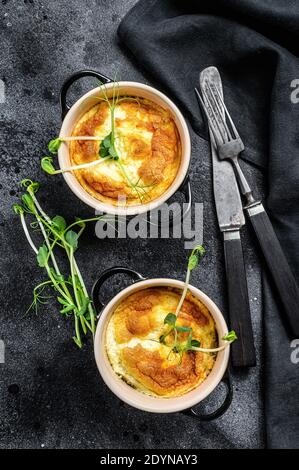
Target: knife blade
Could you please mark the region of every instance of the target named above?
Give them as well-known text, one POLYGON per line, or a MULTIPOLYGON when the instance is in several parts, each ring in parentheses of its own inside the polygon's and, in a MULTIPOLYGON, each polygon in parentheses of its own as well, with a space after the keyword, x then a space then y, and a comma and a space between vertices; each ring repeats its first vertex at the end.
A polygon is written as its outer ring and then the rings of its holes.
MULTIPOLYGON (((247 367, 256 365, 256 359, 252 327, 248 293, 247 281, 240 234, 240 230, 245 223, 245 219, 243 211, 241 198, 234 171, 230 162, 219 159, 217 153, 215 142, 211 130, 209 129, 211 148, 213 175, 213 188, 216 211, 219 227, 223 235, 226 274, 228 297, 230 326, 237 332, 238 340, 231 346, 232 364, 236 367, 247 367)), ((216 67, 208 67, 201 72, 199 78, 200 90, 204 87, 207 80, 218 88, 219 92, 223 96, 222 84, 220 75, 216 67)))

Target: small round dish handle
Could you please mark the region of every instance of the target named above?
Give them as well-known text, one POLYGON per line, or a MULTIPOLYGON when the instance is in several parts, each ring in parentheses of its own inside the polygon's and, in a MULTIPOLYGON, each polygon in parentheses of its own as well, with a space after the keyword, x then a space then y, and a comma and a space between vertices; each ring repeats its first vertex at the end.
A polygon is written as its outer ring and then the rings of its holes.
MULTIPOLYGON (((183 223, 183 222, 185 218, 189 213, 191 209, 192 205, 192 193, 190 180, 188 174, 179 188, 178 188, 176 192, 179 192, 183 194, 185 201, 185 205, 181 214, 173 217, 169 222, 168 220, 169 228, 171 228, 178 223, 183 223)), ((163 225, 160 219, 157 223, 159 227, 163 226, 163 225)), ((151 221, 151 213, 149 210, 149 216, 151 221)))
POLYGON ((127 267, 121 266, 114 266, 116 267, 109 268, 102 272, 102 273, 99 277, 95 282, 92 288, 92 298, 94 306, 98 315, 100 315, 105 305, 100 298, 100 291, 103 284, 106 280, 116 274, 122 273, 129 275, 133 279, 133 283, 134 283, 147 279, 138 272, 127 267))
POLYGON ((93 70, 82 70, 74 73, 66 79, 61 88, 60 94, 60 98, 61 114, 63 120, 70 108, 69 104, 67 102, 67 93, 71 85, 76 81, 81 78, 90 76, 96 78, 105 84, 114 81, 103 74, 93 70))
POLYGON ((190 180, 189 175, 187 175, 184 181, 178 190, 180 192, 184 195, 186 206, 183 211, 181 217, 181 221, 183 221, 190 211, 192 206, 192 193, 190 180))
POLYGON ((191 416, 200 420, 201 421, 211 421, 220 417, 225 413, 231 404, 233 396, 233 388, 230 376, 227 371, 221 381, 225 385, 226 389, 226 395, 224 400, 222 404, 214 411, 210 413, 204 414, 206 413, 199 413, 193 408, 188 409, 181 412, 187 415, 191 416))

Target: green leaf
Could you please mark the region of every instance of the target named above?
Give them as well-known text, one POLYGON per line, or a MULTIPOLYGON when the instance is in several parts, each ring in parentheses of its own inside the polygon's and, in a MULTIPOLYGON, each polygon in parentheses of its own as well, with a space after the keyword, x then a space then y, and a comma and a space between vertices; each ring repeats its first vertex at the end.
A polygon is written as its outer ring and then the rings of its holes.
POLYGON ((23 194, 21 199, 22 199, 23 204, 26 210, 32 213, 33 212, 35 211, 35 206, 32 198, 29 194, 25 193, 27 194, 23 194))
POLYGON ((179 332, 188 332, 192 331, 192 328, 190 327, 182 326, 178 326, 177 324, 176 329, 179 332))
POLYGON ((57 215, 52 219, 52 223, 57 231, 59 232, 63 232, 65 230, 66 226, 66 222, 64 218, 61 216, 57 215))
POLYGON ((111 133, 107 135, 101 143, 102 144, 104 148, 109 149, 111 146, 111 141, 112 133, 111 133))
POLYGON ((205 250, 203 246, 201 245, 197 245, 192 251, 190 258, 189 256, 188 264, 188 268, 191 272, 194 268, 196 268, 198 264, 200 259, 204 256, 205 252, 205 250))
POLYGON ((82 348, 82 344, 81 341, 79 341, 77 337, 73 337, 73 340, 77 346, 81 349, 82 348))
POLYGON ((42 245, 39 249, 38 251, 37 258, 38 265, 41 267, 45 267, 47 263, 48 251, 48 247, 47 249, 46 245, 42 245))
POLYGON ((194 269, 198 264, 198 257, 194 254, 190 256, 188 262, 188 268, 190 271, 194 269))
POLYGON ((69 305, 69 302, 63 298, 61 297, 57 297, 57 301, 61 304, 67 306, 65 305, 69 305))
POLYGON ((64 308, 60 310, 60 313, 63 315, 75 309, 76 308, 74 304, 69 304, 69 305, 64 307, 64 308))
POLYGON ((164 324, 168 324, 172 326, 175 326, 176 320, 177 319, 176 315, 172 313, 168 313, 164 320, 164 324))
POLYGON ((40 186, 41 185, 37 182, 34 182, 31 180, 27 178, 21 181, 21 186, 25 187, 29 193, 36 193, 38 190, 40 186))
POLYGON ((166 336, 165 335, 161 335, 159 338, 159 342, 163 344, 165 344, 165 340, 166 336))
POLYGON ((65 282, 64 276, 61 274, 58 275, 54 270, 55 269, 52 269, 50 270, 52 275, 56 281, 62 283, 60 282, 65 282))
POLYGON ((85 314, 89 304, 90 303, 90 299, 87 297, 86 297, 83 299, 83 303, 80 309, 77 314, 79 316, 81 316, 85 314))
POLYGON ((196 246, 193 250, 195 253, 202 257, 204 256, 206 252, 205 248, 201 245, 196 245, 196 246))
POLYGON ((109 156, 109 150, 111 146, 111 139, 112 133, 109 133, 101 142, 100 147, 99 154, 101 158, 105 158, 105 157, 109 156))
POLYGON ((13 206, 12 207, 14 212, 18 215, 20 215, 24 213, 24 208, 19 204, 13 204, 13 206))
POLYGON ((51 175, 55 174, 56 171, 52 163, 53 161, 52 157, 46 156, 41 159, 41 168, 47 173, 51 175))
POLYGON ((55 138, 57 139, 52 139, 48 144, 48 150, 51 152, 49 153, 55 154, 57 153, 60 146, 62 142, 63 141, 59 138, 55 138))
POLYGON ((191 347, 200 347, 201 344, 200 341, 196 340, 197 339, 192 339, 191 343, 191 347))
POLYGON ((86 225, 86 224, 83 219, 82 219, 79 217, 75 217, 75 222, 76 220, 77 224, 80 228, 84 228, 86 225))
POLYGON ((104 158, 108 156, 109 154, 109 149, 108 149, 101 145, 100 148, 99 154, 101 158, 104 158))
POLYGON ((226 334, 222 339, 226 341, 232 342, 238 339, 238 338, 234 330, 232 330, 226 334))
POLYGON ((71 230, 70 230, 66 233, 65 238, 68 244, 72 247, 74 251, 77 249, 78 245, 78 234, 75 232, 71 230))
POLYGON ((114 160, 118 160, 119 158, 119 157, 114 146, 110 146, 109 149, 109 153, 114 160))

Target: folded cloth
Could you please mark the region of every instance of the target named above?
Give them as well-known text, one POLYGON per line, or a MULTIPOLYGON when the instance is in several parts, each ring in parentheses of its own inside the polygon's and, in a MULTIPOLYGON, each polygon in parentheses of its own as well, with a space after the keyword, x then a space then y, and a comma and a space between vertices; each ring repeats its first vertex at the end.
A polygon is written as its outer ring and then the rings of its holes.
MULTIPOLYGON (((299 239, 299 132, 297 136, 299 117, 299 3, 292 0, 210 0, 140 0, 121 22, 118 32, 120 38, 130 50, 139 62, 173 97, 187 115, 193 128, 199 135, 207 137, 194 92, 194 86, 198 84, 199 73, 204 68, 211 65, 217 66, 223 79, 225 100, 247 148, 241 156, 264 169, 268 185, 267 207, 277 234, 295 275, 299 280, 299 252, 297 248, 299 239)), ((279 308, 276 303, 274 290, 268 288, 268 283, 264 291, 265 355, 265 398, 267 445, 273 448, 299 448, 299 364, 292 362, 290 341, 279 318, 279 308)))

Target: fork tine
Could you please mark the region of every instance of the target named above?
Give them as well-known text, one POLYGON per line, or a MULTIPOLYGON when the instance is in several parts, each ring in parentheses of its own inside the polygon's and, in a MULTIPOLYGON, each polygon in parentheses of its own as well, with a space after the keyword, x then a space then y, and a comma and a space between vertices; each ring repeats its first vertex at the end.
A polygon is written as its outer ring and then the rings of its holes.
POLYGON ((211 129, 216 142, 217 147, 218 146, 222 144, 221 139, 221 135, 216 128, 208 112, 205 104, 197 88, 195 86, 195 92, 198 99, 202 108, 203 109, 206 116, 210 125, 210 129, 211 129))
MULTIPOLYGON (((225 128, 229 140, 232 140, 232 135, 228 126, 225 119, 225 112, 223 112, 223 109, 221 109, 210 84, 207 79, 205 83, 206 84, 215 105, 217 109, 219 117, 222 123, 225 128)), ((218 93, 218 97, 220 95, 218 91, 217 86, 214 86, 218 93)))
POLYGON ((216 86, 216 91, 219 99, 221 103, 221 104, 225 110, 226 113, 233 131, 235 135, 235 138, 239 139, 240 137, 238 132, 231 117, 225 104, 216 86))
POLYGON ((202 93, 208 104, 208 106, 212 114, 214 119, 220 135, 222 140, 220 143, 221 144, 225 143, 226 139, 226 137, 225 132, 223 128, 219 123, 219 122, 217 118, 217 114, 216 114, 213 106, 209 97, 204 88, 202 88, 202 93))

